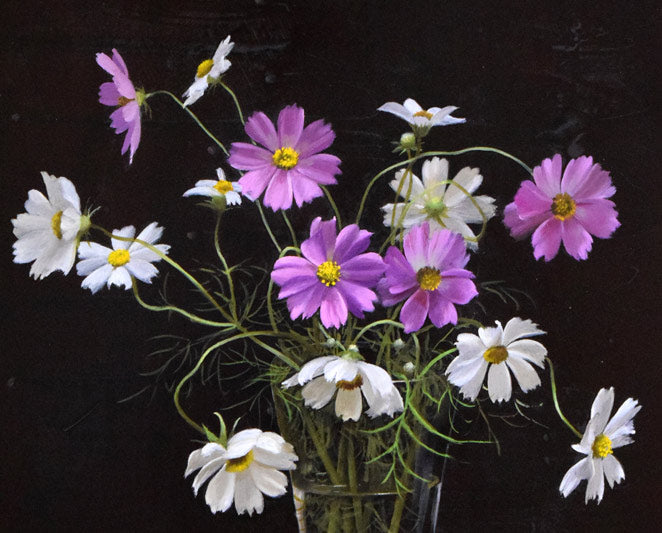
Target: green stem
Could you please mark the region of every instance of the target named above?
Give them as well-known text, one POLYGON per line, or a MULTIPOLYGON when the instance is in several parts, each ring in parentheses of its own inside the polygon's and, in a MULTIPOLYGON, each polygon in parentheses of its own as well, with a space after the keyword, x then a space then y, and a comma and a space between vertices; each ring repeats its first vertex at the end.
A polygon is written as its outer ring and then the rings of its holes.
POLYGON ((324 193, 335 215, 338 227, 342 228, 342 224, 341 220, 340 213, 336 204, 327 188, 327 187, 320 185, 320 187, 324 193))
POLYGON ((341 485, 342 483, 337 471, 318 433, 313 421, 305 408, 301 412, 302 416, 317 452, 325 467, 332 483, 336 485, 341 485))
POLYGON ((146 94, 145 99, 149 98, 152 96, 161 94, 169 96, 172 99, 185 111, 189 114, 189 115, 195 122, 207 135, 210 139, 214 141, 225 154, 227 157, 229 153, 225 147, 204 125, 198 118, 188 107, 183 104, 183 102, 172 93, 168 91, 163 90, 159 90, 154 92, 146 94))
POLYGON ((281 210, 281 213, 284 220, 288 228, 292 240, 292 244, 294 247, 298 247, 298 245, 295 232, 291 223, 284 210, 281 210))
POLYGON ((358 340, 369 330, 380 325, 387 324, 399 328, 404 328, 404 325, 401 323, 393 320, 387 319, 382 319, 373 322, 363 327, 356 335, 353 339, 350 344, 357 344, 358 340))
POLYGON ((551 359, 547 357, 546 359, 548 363, 550 371, 550 376, 552 392, 553 399, 556 410, 558 414, 561 419, 572 431, 577 437, 581 440, 583 436, 567 419, 563 414, 561 410, 560 406, 558 402, 557 392, 554 369, 551 359))
MULTIPOLYGON (((352 493, 357 493, 358 489, 356 461, 354 446, 351 436, 346 433, 345 438, 347 441, 347 463, 349 487, 352 493)), ((361 497, 355 496, 352 498, 356 528, 356 532, 364 531, 361 501, 361 497)))
POLYGON ((226 84, 221 81, 220 84, 225 90, 229 93, 233 100, 239 116, 242 125, 245 125, 245 122, 241 108, 241 107, 235 94, 226 84))
POLYGON ((165 306, 157 306, 148 304, 142 300, 138 292, 138 285, 135 278, 132 277, 132 286, 134 295, 139 304, 146 309, 157 312, 161 312, 165 311, 174 312, 183 315, 191 321, 199 324, 213 327, 233 329, 235 325, 228 322, 219 322, 205 319, 184 310, 176 306, 167 305, 165 306))
POLYGON ((266 219, 263 209, 259 200, 257 200, 254 202, 258 209, 261 219, 266 230, 273 243, 277 249, 280 254, 282 249, 279 245, 266 219))
POLYGON ((219 233, 221 221, 221 213, 218 211, 214 232, 214 244, 216 252, 223 266, 227 280, 230 294, 231 310, 232 316, 235 322, 238 322, 237 309, 237 303, 235 295, 234 285, 230 269, 221 251, 219 239, 219 233))

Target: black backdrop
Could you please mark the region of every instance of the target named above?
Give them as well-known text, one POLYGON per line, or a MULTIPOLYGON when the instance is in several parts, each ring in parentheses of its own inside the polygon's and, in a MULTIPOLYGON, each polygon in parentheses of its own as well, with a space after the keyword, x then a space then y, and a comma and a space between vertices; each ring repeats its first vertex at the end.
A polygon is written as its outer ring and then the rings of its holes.
MULTIPOLYGON (((500 7, 443 2, 335 2, 322 7, 313 2, 57 2, 5 2, 0 40, 2 148, 3 351, 0 373, 1 458, 0 527, 10 530, 68 529, 109 530, 294 530, 290 497, 268 501, 262 517, 212 516, 200 495, 196 500, 183 473, 195 436, 176 414, 165 388, 159 385, 130 401, 117 403, 154 382, 139 376, 160 333, 195 337, 199 330, 137 308, 129 293, 112 289, 91 297, 75 274, 32 281, 27 266, 12 264, 10 219, 20 212, 29 188, 43 189, 39 170, 72 178, 84 203, 103 206, 94 219, 109 228, 157 220, 167 228, 163 241, 173 245, 172 255, 191 267, 210 260, 210 214, 180 197, 182 191, 226 162, 184 113, 163 97, 151 99, 152 117, 144 119, 142 141, 132 166, 119 154, 121 142, 108 127, 107 109, 96 102, 98 85, 108 78, 94 62, 94 53, 119 49, 135 82, 150 91, 165 88, 181 94, 190 82, 194 68, 229 33, 236 43, 226 81, 237 91, 245 111, 262 110, 273 117, 282 106, 296 102, 313 118, 326 118, 338 133, 331 151, 341 157, 343 173, 334 192, 344 214, 354 212, 357 195, 372 174, 393 161, 388 141, 397 139, 405 124, 375 110, 381 103, 413 97, 425 106, 455 104, 468 124, 433 130, 428 147, 454 148, 478 144, 499 146, 533 165, 558 151, 566 158, 590 153, 612 173, 622 225, 611 240, 596 242, 587 262, 576 262, 563 253, 547 265, 533 260, 530 244, 511 241, 498 218, 490 222, 487 241, 473 263, 480 279, 503 279, 528 291, 536 303, 523 310, 549 333, 545 341, 558 372, 561 401, 570 419, 583 428, 594 393, 602 386, 615 386, 617 404, 634 395, 645 406, 636 419, 636 443, 616 452, 628 477, 599 504, 583 505, 584 483, 565 501, 556 490, 563 474, 580 457, 569 448, 575 437, 554 418, 547 386, 525 399, 546 404, 532 413, 548 428, 521 421, 522 429, 495 422, 503 449, 500 457, 492 447, 456 448, 446 470, 440 516, 444 531, 510 531, 653 530, 660 517, 660 466, 658 390, 660 381, 659 288, 659 132, 655 115, 659 108, 659 10, 640 4, 597 2, 586 8, 558 1, 525 8, 517 2, 499 2, 500 7)), ((223 241, 231 261, 265 261, 271 251, 251 207, 230 214, 223 241)), ((468 164, 481 167, 485 191, 505 206, 525 176, 516 166, 493 155, 453 159, 452 170, 468 164)), ((193 108, 222 139, 238 140, 242 133, 228 96, 220 91, 202 98, 193 108)), ((209 413, 232 401, 233 391, 198 386, 188 406, 197 417, 210 423, 209 413)), ((302 232, 320 209, 317 203, 295 214, 295 225, 302 232)), ((367 217, 369 229, 378 230, 380 195, 375 195, 367 217)), ((270 424, 265 406, 247 416, 244 423, 270 424)), ((499 319, 514 313, 490 298, 499 319)))

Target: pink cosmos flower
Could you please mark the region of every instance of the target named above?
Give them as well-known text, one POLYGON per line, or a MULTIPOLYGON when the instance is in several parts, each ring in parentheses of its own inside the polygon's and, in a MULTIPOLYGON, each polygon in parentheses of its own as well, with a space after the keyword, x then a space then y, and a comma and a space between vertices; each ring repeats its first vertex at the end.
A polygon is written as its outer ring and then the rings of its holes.
POLYGON ((371 233, 361 229, 355 224, 345 227, 336 235, 336 218, 324 222, 318 216, 311 224, 310 237, 301 244, 302 257, 289 256, 278 259, 271 274, 272 280, 281 287, 279 298, 287 298, 287 304, 292 320, 298 317, 309 318, 319 309, 322 323, 327 328, 332 326, 337 328, 346 323, 348 312, 360 318, 364 317, 363 311, 373 311, 376 294, 370 289, 376 285, 384 272, 384 265, 380 256, 373 252, 363 253, 369 245, 371 233))
POLYGON ((522 239, 533 231, 532 240, 535 259, 542 257, 548 262, 557 255, 561 242, 568 253, 577 260, 586 259, 592 246, 592 235, 601 238, 608 238, 620 225, 613 202, 607 199, 616 193, 609 174, 590 157, 584 156, 571 160, 562 174, 562 159, 559 153, 551 159, 546 159, 538 166, 533 169, 533 179, 522 182, 513 202, 505 207, 504 222, 513 237, 522 239))
POLYGON ((446 229, 431 232, 427 221, 421 225, 414 226, 404 238, 404 254, 396 247, 392 246, 388 249, 384 259, 386 265, 385 276, 379 283, 377 288, 383 305, 390 306, 407 299, 400 312, 400 321, 404 324, 406 333, 419 330, 423 325, 427 316, 435 326, 440 327, 449 323, 456 324, 458 317, 455 305, 468 303, 478 293, 472 280, 474 276, 471 272, 463 268, 469 260, 464 239, 458 234, 446 229))
POLYGON ((111 75, 114 80, 101 84, 99 92, 99 102, 105 105, 118 108, 110 114, 111 122, 111 127, 115 129, 116 134, 126 133, 121 153, 124 154, 130 147, 130 164, 140 142, 141 130, 140 105, 144 99, 144 93, 135 89, 133 84, 129 78, 127 67, 123 59, 116 49, 112 49, 113 55, 112 59, 104 53, 96 53, 96 60, 98 65, 111 75))
POLYGON ((256 199, 266 190, 263 203, 275 210, 291 208, 293 196, 298 207, 323 194, 320 185, 336 184, 335 175, 340 173, 338 166, 341 161, 334 155, 318 153, 330 146, 336 136, 331 127, 322 120, 315 121, 304 128, 304 110, 295 105, 283 108, 278 116, 278 132, 264 113, 258 112, 252 115, 246 123, 245 129, 247 134, 265 148, 246 143, 233 143, 230 152, 229 162, 234 168, 248 171, 239 181, 243 194, 252 199, 256 199))

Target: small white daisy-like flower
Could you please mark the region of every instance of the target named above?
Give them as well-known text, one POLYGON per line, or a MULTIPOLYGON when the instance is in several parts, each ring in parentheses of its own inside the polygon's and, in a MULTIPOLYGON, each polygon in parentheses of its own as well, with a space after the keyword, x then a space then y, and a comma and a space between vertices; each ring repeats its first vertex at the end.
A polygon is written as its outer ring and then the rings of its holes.
POLYGON ((205 495, 206 502, 214 514, 218 511, 225 512, 234 503, 238 515, 246 512, 251 516, 253 512, 262 513, 264 505, 263 494, 273 497, 281 496, 286 492, 287 478, 280 470, 294 470, 298 459, 291 444, 287 443, 280 435, 272 432, 263 432, 258 429, 248 429, 239 432, 228 440, 227 449, 218 443, 209 443, 189 455, 185 477, 200 469, 193 482, 194 493, 197 495, 199 488, 211 477, 205 495))
POLYGON ((467 122, 465 118, 459 118, 451 116, 452 112, 459 108, 455 106, 447 106, 442 108, 434 107, 425 110, 414 100, 409 98, 402 104, 394 102, 387 102, 377 109, 379 110, 393 114, 406 121, 410 124, 418 136, 425 136, 431 127, 438 126, 443 126, 467 122))
POLYGON ((544 359, 547 354, 546 348, 538 342, 525 337, 544 334, 532 321, 514 317, 508 321, 504 329, 499 321, 495 321, 498 327, 478 328, 478 335, 463 333, 458 335, 456 344, 459 354, 449 365, 445 372, 450 382, 459 387, 464 397, 474 401, 478 395, 487 372, 487 385, 490 399, 494 402, 508 401, 512 395, 511 371, 523 392, 527 392, 539 386, 541 381, 532 364, 544 369, 544 359))
POLYGON ((41 279, 58 270, 67 275, 75 262, 80 236, 88 230, 90 225, 90 217, 81 214, 79 197, 72 182, 64 177, 57 177, 41 172, 46 188, 47 197, 35 189, 29 191, 25 207, 26 213, 19 214, 12 222, 17 240, 13 245, 14 263, 29 263, 34 261, 29 274, 36 279, 41 279))
MULTIPOLYGON (((112 249, 93 242, 82 242, 78 250, 80 260, 77 264, 77 273, 82 276, 86 276, 82 283, 82 288, 89 288, 94 294, 105 284, 109 287, 115 285, 129 289, 132 285, 131 277, 147 283, 151 283, 151 279, 159 273, 152 263, 162 259, 156 253, 139 243, 120 240, 112 238, 112 249)), ((163 244, 154 244, 161 236, 164 229, 153 222, 146 227, 136 238, 153 245, 165 255, 171 246, 163 244)), ((119 230, 114 230, 112 234, 126 238, 134 238, 135 230, 134 226, 127 226, 119 230)))
POLYGON ((482 183, 482 177, 477 168, 463 167, 452 180, 452 184, 448 184, 448 160, 435 157, 424 162, 422 166, 422 180, 410 172, 398 171, 390 184, 391 188, 408 201, 394 204, 390 203, 382 207, 384 214, 384 224, 390 227, 393 220, 398 223, 404 211, 404 216, 401 222, 403 228, 408 229, 427 220, 430 224, 431 229, 445 228, 460 234, 465 238, 469 247, 473 249, 477 248, 476 236, 468 224, 483 223, 483 215, 487 221, 495 215, 494 198, 483 195, 470 197, 482 183))
POLYGON ((303 365, 298 373, 282 383, 286 388, 296 385, 305 385, 302 390, 302 396, 306 405, 318 410, 323 407, 336 395, 335 412, 343 421, 352 420, 356 421, 360 418, 362 409, 362 392, 369 406, 366 414, 372 418, 384 414, 390 416, 403 410, 403 401, 388 372, 378 366, 357 360, 350 355, 345 357, 327 356, 316 358, 303 365))
POLYGON ((565 498, 575 489, 582 480, 588 480, 585 496, 585 503, 592 499, 596 499, 599 504, 604 494, 604 479, 606 478, 610 488, 624 479, 625 475, 621 463, 613 456, 613 449, 629 444, 634 440, 629 436, 635 433, 633 419, 641 408, 637 400, 630 398, 624 401, 613 417, 609 418, 613 407, 614 399, 614 388, 601 389, 596 396, 591 409, 591 417, 580 443, 571 446, 574 450, 587 456, 570 468, 563 478, 559 489, 565 498))
POLYGON ((183 106, 189 106, 198 100, 205 92, 209 85, 214 83, 224 73, 230 68, 231 63, 226 57, 230 52, 234 45, 228 35, 219 45, 213 57, 214 58, 204 60, 198 65, 194 81, 183 95, 186 99, 183 106))
POLYGON ((216 172, 219 180, 201 180, 197 181, 194 187, 184 192, 183 196, 205 196, 213 198, 225 198, 225 202, 229 205, 237 205, 241 204, 241 186, 236 182, 232 182, 225 179, 225 174, 222 168, 218 168, 216 172))

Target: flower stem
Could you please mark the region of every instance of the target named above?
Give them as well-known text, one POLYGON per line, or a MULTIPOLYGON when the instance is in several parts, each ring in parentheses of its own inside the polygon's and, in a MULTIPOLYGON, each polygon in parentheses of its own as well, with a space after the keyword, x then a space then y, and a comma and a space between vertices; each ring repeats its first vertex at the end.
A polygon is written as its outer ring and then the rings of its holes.
POLYGON ((164 90, 159 90, 154 92, 146 94, 144 99, 146 99, 152 96, 161 94, 169 96, 172 99, 185 111, 189 114, 189 115, 196 123, 207 135, 210 139, 214 141, 225 154, 227 157, 229 153, 221 141, 216 138, 204 125, 192 111, 188 107, 183 104, 183 102, 172 93, 168 91, 164 90))
POLYGON ((216 252, 223 266, 228 283, 230 295, 231 310, 232 316, 235 322, 238 322, 237 309, 237 303, 235 295, 234 285, 230 269, 221 251, 219 239, 219 233, 221 221, 221 213, 218 211, 214 232, 214 244, 216 252))
POLYGON ((243 115, 242 110, 235 93, 224 83, 221 80, 220 85, 229 93, 233 100, 239 116, 240 122, 241 120, 242 125, 245 125, 245 121, 243 115))
POLYGON ((304 408, 301 412, 305 425, 307 426, 309 435, 310 435, 317 452, 325 467, 332 483, 336 485, 343 484, 336 469, 318 432, 313 421, 307 411, 304 408))
POLYGON ((282 210, 281 213, 290 233, 290 236, 292 240, 292 244, 294 247, 298 247, 298 245, 295 232, 291 223, 284 210, 282 210))
POLYGON ((340 213, 336 204, 327 188, 327 187, 320 185, 320 187, 324 193, 336 217, 338 227, 342 228, 342 224, 341 220, 340 213))
POLYGON ((558 401, 557 392, 554 369, 551 359, 546 358, 550 371, 550 376, 552 392, 553 399, 556 410, 558 414, 561 419, 572 431, 580 440, 584 436, 569 422, 562 412, 558 401))
POLYGON ((273 243, 277 249, 280 254, 282 249, 278 243, 265 216, 263 209, 259 200, 257 200, 254 202, 258 209, 261 219, 266 230, 273 243))

